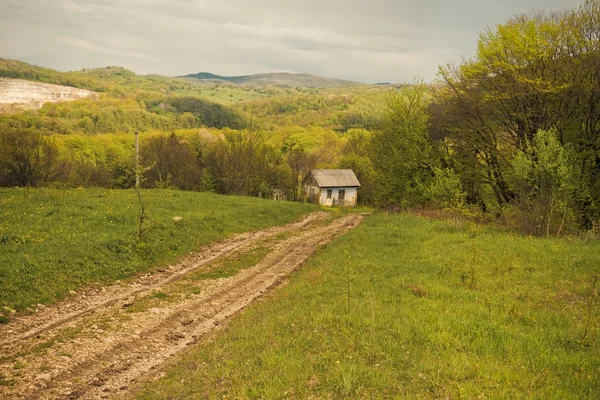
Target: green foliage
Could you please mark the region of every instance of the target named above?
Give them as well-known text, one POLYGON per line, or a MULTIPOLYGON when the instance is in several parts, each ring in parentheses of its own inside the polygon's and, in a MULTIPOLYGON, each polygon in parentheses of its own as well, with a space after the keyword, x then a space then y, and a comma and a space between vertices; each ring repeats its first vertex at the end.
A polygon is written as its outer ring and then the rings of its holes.
POLYGON ((67 72, 61 72, 28 64, 24 62, 0 58, 0 77, 22 79, 87 89, 98 92, 104 92, 115 97, 127 96, 145 91, 161 93, 173 93, 179 91, 200 95, 203 86, 193 81, 154 75, 143 76, 137 75, 133 72, 121 67, 112 66, 101 68, 67 72))
POLYGON ((554 131, 540 131, 534 136, 533 141, 525 152, 518 152, 512 161, 516 178, 523 187, 524 194, 530 197, 542 197, 551 196, 557 193, 562 197, 567 197, 574 188, 573 183, 574 175, 573 168, 564 148, 559 142, 554 131))
POLYGON ((424 199, 422 189, 432 178, 432 163, 433 149, 427 134, 428 115, 427 111, 428 99, 425 87, 421 85, 417 86, 389 94, 387 115, 382 129, 373 134, 372 143, 372 159, 377 187, 378 205, 385 207, 406 207, 422 203, 424 199))
MULTIPOLYGON (((441 85, 435 92, 435 98, 430 108, 431 114, 430 136, 441 141, 447 151, 446 162, 460 177, 470 203, 479 205, 485 210, 499 210, 523 206, 524 199, 554 198, 537 192, 541 183, 531 182, 524 187, 524 174, 535 180, 546 180, 540 174, 552 175, 559 179, 560 171, 532 171, 533 165, 550 167, 549 160, 536 160, 537 154, 528 154, 538 131, 554 130, 557 136, 556 143, 571 148, 576 159, 570 163, 579 167, 570 174, 570 181, 580 186, 574 206, 556 198, 561 215, 567 207, 572 210, 582 228, 589 229, 599 220, 600 191, 600 77, 597 73, 600 67, 600 43, 598 39, 600 4, 599 0, 588 0, 577 9, 558 13, 541 13, 517 16, 506 23, 487 30, 480 37, 476 57, 456 67, 447 66, 440 68, 441 85), (520 176, 515 183, 513 176, 515 165, 520 176)), ((537 205, 529 210, 531 217, 540 220, 535 223, 537 234, 560 231, 560 226, 549 228, 548 220, 551 200, 545 207, 536 199, 537 205)))
POLYGON ((576 183, 577 175, 574 169, 573 159, 559 142, 554 131, 539 131, 535 136, 525 152, 518 152, 512 160, 517 191, 519 196, 516 204, 522 211, 522 216, 520 220, 523 230, 539 235, 544 234, 548 236, 553 233, 559 236, 566 222, 571 225, 575 203, 573 202, 575 191, 586 190, 581 185, 577 187, 576 183))
POLYGON ((292 126, 310 127, 315 126, 345 131, 354 127, 371 129, 379 125, 384 108, 383 95, 390 90, 371 86, 360 87, 337 89, 308 89, 309 94, 302 92, 289 93, 260 100, 240 104, 236 108, 250 116, 253 127, 272 130, 279 127, 292 126))
POLYGON ((597 240, 591 242, 528 238, 486 229, 480 226, 461 227, 411 216, 378 213, 322 250, 296 273, 287 285, 274 291, 268 300, 251 304, 214 338, 192 349, 159 380, 147 384, 138 399, 233 398, 470 398, 593 398, 600 387, 600 327, 597 304, 593 309, 587 339, 582 339, 587 322, 589 293, 600 262, 597 240))
POLYGON ((223 128, 228 127, 232 129, 242 129, 245 125, 245 121, 241 115, 231 110, 227 107, 219 104, 193 97, 176 97, 169 100, 168 104, 175 108, 178 113, 190 113, 196 117, 203 125, 208 127, 223 128))
POLYGON ((342 157, 337 164, 336 167, 342 169, 352 169, 361 185, 358 190, 358 204, 363 205, 370 205, 374 203, 376 198, 376 187, 374 183, 375 174, 372 161, 369 157, 359 155, 355 153, 351 153, 342 157))
POLYGON ((371 130, 376 130, 380 128, 385 118, 386 102, 385 93, 378 93, 374 96, 362 96, 345 110, 341 113, 340 118, 341 128, 343 132, 354 128, 361 128, 371 130))
POLYGON ((175 129, 186 129, 203 126, 221 128, 225 127, 240 128, 245 125, 244 117, 229 107, 192 97, 167 97, 160 95, 124 99, 104 98, 99 100, 85 99, 61 103, 46 103, 41 109, 12 115, 0 115, 0 126, 17 127, 24 129, 35 129, 40 132, 49 134, 56 133, 60 134, 81 133, 89 134, 157 130, 167 131, 175 129))
POLYGON ((54 140, 44 137, 39 133, 28 130, 16 129, 0 130, 0 186, 38 186, 57 179, 66 172, 66 166, 59 154, 59 150, 54 140))
POLYGON ((144 233, 143 242, 138 242, 139 202, 134 190, 83 189, 77 190, 29 189, 0 189, 0 315, 6 307, 23 311, 38 303, 48 303, 65 296, 68 292, 96 282, 105 284, 165 265, 203 245, 222 239, 232 234, 289 222, 316 208, 308 205, 229 196, 166 190, 141 190, 147 210, 161 227, 144 233), (174 216, 182 217, 181 221, 173 221, 174 216))
POLYGON ((452 169, 441 169, 436 167, 432 170, 434 171, 434 176, 431 184, 424 189, 425 196, 430 204, 437 208, 448 209, 455 209, 459 210, 465 206, 466 194, 462 189, 460 178, 452 169))
POLYGON ((288 177, 283 166, 283 158, 277 150, 265 143, 263 136, 259 132, 223 130, 222 139, 215 142, 205 154, 203 161, 208 172, 213 179, 218 193, 244 195, 263 197, 270 197, 274 189, 280 189, 279 184, 288 177))
POLYGON ((140 158, 141 166, 147 170, 144 173, 144 187, 167 188, 173 188, 189 190, 197 188, 201 181, 200 170, 201 166, 197 155, 190 146, 189 146, 173 132, 170 136, 153 136, 144 141, 140 151, 140 158))

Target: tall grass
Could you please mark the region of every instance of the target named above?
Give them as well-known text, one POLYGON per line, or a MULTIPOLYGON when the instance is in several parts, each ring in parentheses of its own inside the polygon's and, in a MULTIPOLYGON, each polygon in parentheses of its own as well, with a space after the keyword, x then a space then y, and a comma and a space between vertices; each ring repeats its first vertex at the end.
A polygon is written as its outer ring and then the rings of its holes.
POLYGON ((297 273, 288 285, 275 291, 270 298, 250 306, 213 339, 193 349, 159 381, 150 384, 137 396, 141 399, 228 398, 532 398, 543 399, 596 398, 600 392, 600 307, 597 292, 592 291, 593 278, 600 268, 599 242, 537 239, 503 233, 476 226, 458 228, 445 223, 407 215, 376 214, 323 250, 297 273), (593 301, 586 335, 590 297, 593 301))
POLYGON ((210 194, 163 190, 141 190, 149 212, 160 227, 149 232, 139 242, 138 233, 140 205, 134 191, 97 189, 59 190, 49 189, 0 189, 0 316, 9 314, 6 307, 22 311, 38 303, 49 303, 87 284, 95 282, 106 284, 170 262, 202 245, 216 241, 234 233, 259 229, 288 222, 316 209, 308 205, 285 202, 277 202, 244 197, 229 197, 210 194), (176 216, 182 217, 181 221, 173 221, 176 216))

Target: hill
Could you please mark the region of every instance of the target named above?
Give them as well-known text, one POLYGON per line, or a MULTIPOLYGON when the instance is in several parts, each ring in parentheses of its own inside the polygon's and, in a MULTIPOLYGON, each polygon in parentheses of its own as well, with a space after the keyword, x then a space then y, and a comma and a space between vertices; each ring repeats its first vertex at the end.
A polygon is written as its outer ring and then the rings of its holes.
POLYGON ((255 86, 297 87, 318 88, 330 88, 363 85, 362 83, 332 78, 322 77, 317 75, 279 72, 281 73, 266 73, 250 75, 236 76, 223 76, 214 74, 207 72, 202 72, 195 74, 191 74, 179 77, 202 81, 209 83, 227 82, 238 85, 255 86))
MULTIPOLYGON (((158 75, 138 75, 134 72, 121 67, 112 66, 76 71, 63 72, 30 64, 20 61, 0 58, 0 78, 20 79, 29 81, 60 85, 83 89, 105 94, 111 97, 122 98, 149 94, 194 96, 221 103, 231 103, 269 96, 272 90, 249 87, 210 85, 198 80, 176 78, 158 75)), ((281 88, 275 91, 280 92, 281 88)))
POLYGON ((146 225, 156 228, 147 230, 142 239, 138 239, 139 203, 135 191, 110 189, 68 190, 42 189, 29 192, 19 189, 1 188, 0 193, 0 209, 7 210, 0 226, 0 321, 8 308, 24 311, 38 303, 51 303, 67 295, 70 290, 76 290, 92 282, 108 283, 170 263, 200 246, 209 244, 235 234, 288 223, 315 210, 314 206, 299 203, 279 202, 253 198, 168 190, 143 190, 142 194, 152 221, 146 225), (182 217, 182 221, 173 221, 174 216, 182 217), (69 252, 63 251, 64 246, 68 246, 69 252))

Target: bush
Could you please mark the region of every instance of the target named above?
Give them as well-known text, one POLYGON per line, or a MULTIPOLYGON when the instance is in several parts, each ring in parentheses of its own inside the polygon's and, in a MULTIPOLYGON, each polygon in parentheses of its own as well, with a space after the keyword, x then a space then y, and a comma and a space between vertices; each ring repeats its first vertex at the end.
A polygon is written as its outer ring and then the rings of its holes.
POLYGON ((508 225, 520 225, 520 229, 530 234, 551 236, 551 234, 559 236, 566 225, 574 225, 574 211, 573 196, 575 192, 585 190, 582 185, 576 185, 577 181, 572 154, 560 144, 553 130, 544 131, 539 130, 527 147, 526 151, 519 151, 512 161, 515 190, 517 197, 513 205, 505 211, 505 219, 508 225))
POLYGON ((21 129, 5 129, 0 131, 0 186, 39 186, 51 181, 63 179, 68 169, 68 163, 60 157, 58 146, 53 139, 42 136, 40 133, 21 129))
POLYGON ((452 169, 442 169, 435 167, 434 170, 434 178, 430 185, 424 189, 425 195, 431 205, 442 208, 447 209, 455 208, 459 209, 465 206, 466 194, 462 189, 460 178, 452 169))

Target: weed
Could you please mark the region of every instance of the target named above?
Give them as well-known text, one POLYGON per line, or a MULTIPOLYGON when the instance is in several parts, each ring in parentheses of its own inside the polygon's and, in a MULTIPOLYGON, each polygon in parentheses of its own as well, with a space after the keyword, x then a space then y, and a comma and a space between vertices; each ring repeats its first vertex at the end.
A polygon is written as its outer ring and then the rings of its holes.
POLYGON ((11 381, 7 379, 4 375, 0 373, 0 387, 5 386, 9 386, 13 383, 11 381))
POLYGON ((17 360, 13 365, 13 369, 18 370, 24 368, 26 365, 23 361, 19 360, 17 360))
POLYGON ((461 274, 461 283, 465 286, 471 289, 475 289, 477 286, 477 279, 475 267, 471 267, 466 271, 461 274))
POLYGON ((586 339, 588 332, 589 325, 592 318, 592 309, 595 304, 595 301, 598 296, 598 292, 596 286, 599 276, 600 275, 596 274, 591 278, 591 290, 586 302, 587 304, 586 321, 583 335, 582 336, 582 340, 586 339))
POLYGON ((415 285, 411 288, 414 296, 419 297, 425 297, 427 294, 426 290, 423 287, 419 285, 415 285))
POLYGON ((141 242, 143 237, 148 233, 153 230, 159 228, 165 228, 153 215, 149 213, 148 208, 148 200, 143 198, 141 194, 141 190, 137 187, 133 190, 135 190, 139 205, 140 208, 138 220, 138 232, 137 239, 141 242))

